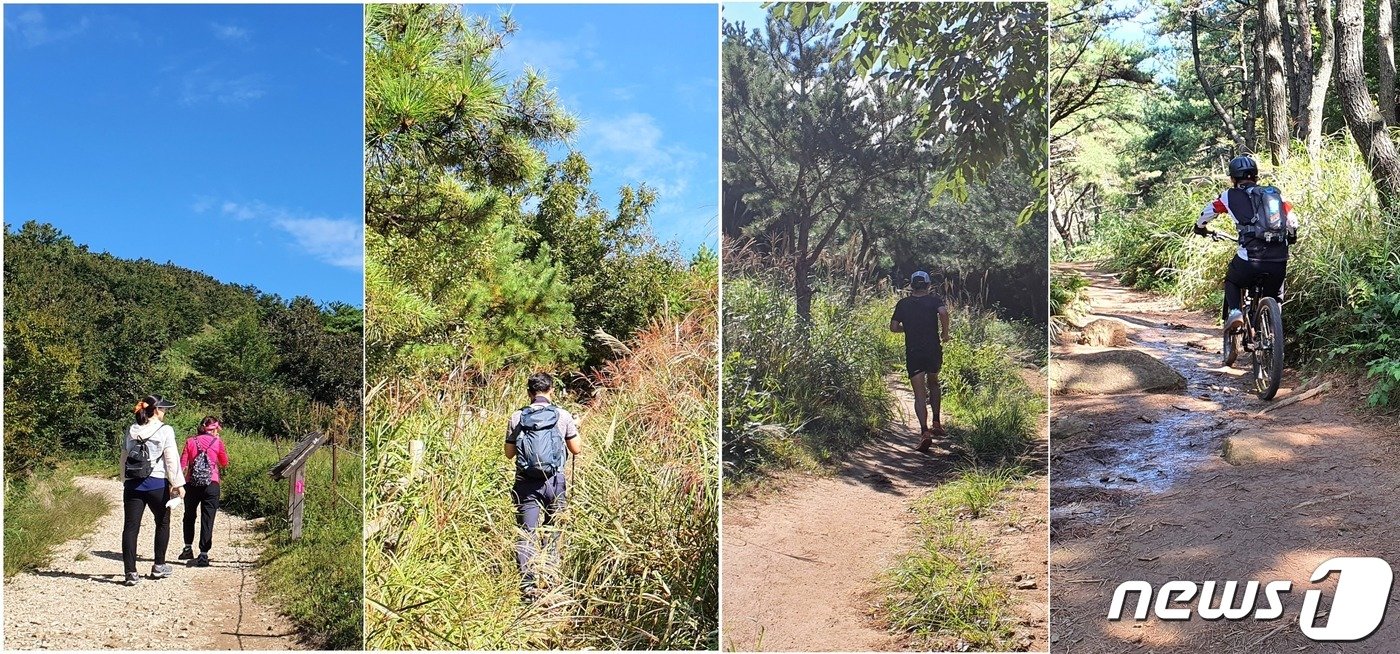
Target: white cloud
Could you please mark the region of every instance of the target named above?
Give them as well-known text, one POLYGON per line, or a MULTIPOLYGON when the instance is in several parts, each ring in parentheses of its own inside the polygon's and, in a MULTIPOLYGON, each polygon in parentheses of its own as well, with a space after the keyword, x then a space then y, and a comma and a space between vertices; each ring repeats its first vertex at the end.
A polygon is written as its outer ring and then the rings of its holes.
POLYGON ((44 14, 37 6, 21 10, 15 9, 16 13, 11 20, 6 20, 6 28, 16 32, 25 47, 33 47, 64 40, 80 35, 88 29, 90 22, 87 17, 83 17, 76 22, 65 26, 51 26, 44 14))
POLYGON ((655 188, 661 200, 672 199, 685 193, 689 186, 689 180, 699 156, 682 146, 668 144, 661 129, 652 115, 634 112, 621 116, 594 121, 583 128, 586 137, 606 163, 614 163, 629 183, 645 183, 655 188))
MULTIPOLYGON (((297 248, 321 262, 334 266, 355 269, 363 268, 363 220, 335 219, 322 216, 305 215, 258 201, 243 203, 227 200, 218 204, 221 215, 241 221, 260 221, 277 228, 289 235, 297 248)), ((195 204, 196 211, 201 213, 212 207, 214 202, 207 198, 199 198, 195 204)))
POLYGON ((237 42, 246 42, 250 36, 250 31, 237 25, 229 24, 211 23, 210 26, 216 38, 226 41, 237 42))
POLYGON ((544 39, 522 36, 510 39, 500 54, 500 63, 505 70, 518 73, 529 67, 549 77, 554 77, 584 67, 591 70, 601 70, 605 65, 598 52, 598 38, 596 28, 591 24, 583 24, 576 34, 558 39, 544 39))
POLYGON ((183 76, 181 82, 180 103, 187 106, 212 102, 229 105, 246 105, 266 95, 263 76, 255 74, 226 77, 220 74, 216 66, 211 64, 190 71, 183 76))

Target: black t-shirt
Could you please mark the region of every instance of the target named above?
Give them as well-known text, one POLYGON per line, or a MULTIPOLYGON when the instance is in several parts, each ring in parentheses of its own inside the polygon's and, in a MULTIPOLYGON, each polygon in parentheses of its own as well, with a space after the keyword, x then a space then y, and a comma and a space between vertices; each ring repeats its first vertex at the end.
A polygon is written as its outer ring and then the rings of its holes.
POLYGON ((922 296, 909 295, 899 300, 896 305, 892 319, 902 324, 905 338, 906 357, 936 352, 942 350, 939 335, 939 309, 945 306, 944 300, 938 294, 930 293, 922 296))

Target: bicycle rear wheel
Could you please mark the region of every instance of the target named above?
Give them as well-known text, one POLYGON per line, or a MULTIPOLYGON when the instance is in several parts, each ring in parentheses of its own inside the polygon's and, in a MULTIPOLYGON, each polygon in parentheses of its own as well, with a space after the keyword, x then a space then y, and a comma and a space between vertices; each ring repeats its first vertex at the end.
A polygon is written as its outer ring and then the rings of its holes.
POLYGON ((1275 298, 1265 297, 1260 300, 1256 316, 1257 333, 1253 353, 1253 368, 1256 392, 1259 398, 1265 400, 1273 399, 1279 387, 1284 366, 1284 357, 1283 328, 1281 308, 1275 298))

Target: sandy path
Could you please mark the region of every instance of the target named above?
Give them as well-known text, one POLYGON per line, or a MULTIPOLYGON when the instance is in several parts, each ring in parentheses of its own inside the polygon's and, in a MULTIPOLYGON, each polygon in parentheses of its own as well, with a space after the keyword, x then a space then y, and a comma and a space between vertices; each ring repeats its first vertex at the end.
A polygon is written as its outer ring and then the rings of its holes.
MULTIPOLYGON (((107 499, 112 508, 89 535, 67 542, 57 549, 49 566, 14 576, 4 584, 4 649, 90 650, 95 649, 235 650, 244 649, 299 649, 292 625, 276 611, 254 600, 257 585, 253 569, 261 547, 252 522, 220 511, 215 524, 216 533, 210 568, 192 568, 177 560, 183 541, 181 530, 183 505, 172 511, 168 562, 176 569, 172 577, 160 580, 145 578, 135 587, 124 587, 121 557, 121 483, 114 479, 79 477, 74 483, 107 499)), ((138 572, 148 576, 152 563, 153 519, 147 511, 138 546, 138 572)))
MULTIPOLYGON (((732 651, 891 651, 908 649, 907 639, 888 633, 878 621, 878 577, 916 542, 911 505, 952 471, 955 458, 941 442, 930 456, 912 451, 919 434, 910 391, 902 384, 892 386, 902 409, 889 433, 853 452, 835 475, 827 477, 800 476, 780 481, 777 490, 725 502, 723 525, 723 648, 732 651)), ((1028 642, 1045 643, 1045 579, 1046 571, 1045 486, 1041 483, 1034 492, 1017 493, 1012 500, 1026 524, 1015 529, 989 524, 986 529, 994 555, 1015 561, 999 574, 1011 589, 1016 574, 1042 580, 1037 589, 1010 590, 1028 642)))
MULTIPOLYGON (((1395 429, 1357 411, 1362 391, 1338 379, 1332 391, 1261 416, 1257 412, 1268 405, 1252 395, 1243 360, 1234 370, 1218 367, 1220 339, 1217 316, 1183 310, 1173 301, 1121 287, 1112 276, 1085 266, 1072 266, 1091 276, 1093 313, 1125 321, 1131 345, 1172 365, 1188 379, 1183 392, 1106 395, 1061 395, 1054 397, 1052 504, 1052 644, 1057 653, 1149 651, 1159 652, 1392 651, 1400 637, 1400 621, 1388 620, 1366 642, 1324 645, 1306 640, 1296 623, 1312 569, 1333 555, 1378 556, 1400 564, 1400 543, 1392 534, 1400 509, 1395 500, 1400 481, 1395 429), (1145 580, 1157 587, 1169 580, 1292 580, 1294 589, 1283 598, 1285 617, 1275 621, 1107 621, 1106 616, 1114 589, 1125 580, 1145 580), (1220 455, 1226 438, 1259 437, 1271 447, 1258 462, 1230 465, 1220 455)), ((1301 380, 1289 370, 1275 402, 1296 394, 1301 380)), ((1062 346, 1056 353, 1075 352, 1080 346, 1062 346)))

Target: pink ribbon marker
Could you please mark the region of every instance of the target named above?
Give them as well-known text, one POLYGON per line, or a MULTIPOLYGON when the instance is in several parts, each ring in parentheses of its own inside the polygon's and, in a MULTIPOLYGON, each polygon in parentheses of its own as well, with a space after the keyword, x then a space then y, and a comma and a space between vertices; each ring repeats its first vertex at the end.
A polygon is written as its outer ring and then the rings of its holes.
POLYGON ((297 479, 295 486, 295 493, 298 495, 303 495, 305 486, 305 479, 297 479))

